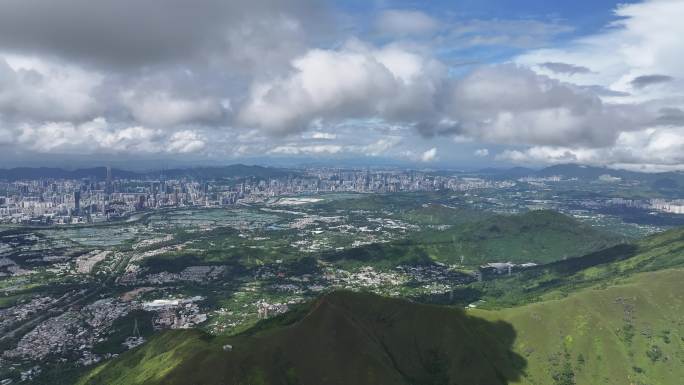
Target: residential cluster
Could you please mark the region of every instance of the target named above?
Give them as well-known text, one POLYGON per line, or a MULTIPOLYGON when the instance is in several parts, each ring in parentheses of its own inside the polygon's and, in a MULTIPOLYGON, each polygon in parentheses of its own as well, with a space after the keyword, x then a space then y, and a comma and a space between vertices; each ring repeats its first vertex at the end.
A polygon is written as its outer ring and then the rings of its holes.
POLYGON ((605 206, 616 206, 651 210, 674 214, 684 214, 684 199, 674 199, 670 200, 664 199, 635 199, 614 198, 603 201, 605 206))

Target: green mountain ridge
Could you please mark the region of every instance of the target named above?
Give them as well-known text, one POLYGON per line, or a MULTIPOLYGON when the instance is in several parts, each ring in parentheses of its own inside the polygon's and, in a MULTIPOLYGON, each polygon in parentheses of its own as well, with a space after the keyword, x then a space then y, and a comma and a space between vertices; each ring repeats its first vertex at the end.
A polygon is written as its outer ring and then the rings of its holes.
POLYGON ((516 336, 512 327, 504 322, 490 322, 466 315, 461 309, 413 303, 405 300, 384 298, 368 293, 337 292, 325 295, 297 313, 270 320, 241 335, 233 337, 210 337, 198 331, 168 331, 143 346, 99 367, 78 384, 170 384, 312 384, 374 384, 447 384, 496 385, 519 379, 526 361, 509 350, 516 336), (231 345, 232 351, 223 351, 226 344, 231 345))
POLYGON ((587 287, 599 285, 606 287, 634 274, 661 270, 672 268, 684 267, 684 228, 678 228, 647 237, 632 244, 621 244, 580 257, 555 262, 525 270, 510 277, 505 277, 471 285, 481 291, 489 306, 506 307, 550 299, 560 298, 570 293, 587 287))
POLYGON ((684 323, 681 318, 684 313, 684 297, 680 296, 684 288, 684 269, 675 268, 658 271, 638 273, 607 287, 599 286, 577 291, 563 298, 542 301, 520 306, 492 311, 486 310, 474 310, 467 313, 497 322, 502 321, 512 324, 518 336, 512 350, 525 358, 527 365, 524 375, 515 383, 529 385, 593 385, 597 384, 616 385, 630 384, 637 385, 679 385, 684 375, 684 323))
POLYGON ((358 264, 378 262, 388 265, 404 263, 422 263, 435 261, 447 263, 458 263, 465 266, 476 267, 487 262, 546 263, 580 256, 615 245, 623 241, 620 237, 596 229, 573 218, 557 212, 548 210, 539 210, 517 215, 496 215, 472 222, 452 226, 444 230, 429 229, 410 235, 407 239, 381 244, 374 244, 325 255, 324 258, 334 261, 345 261, 358 264))

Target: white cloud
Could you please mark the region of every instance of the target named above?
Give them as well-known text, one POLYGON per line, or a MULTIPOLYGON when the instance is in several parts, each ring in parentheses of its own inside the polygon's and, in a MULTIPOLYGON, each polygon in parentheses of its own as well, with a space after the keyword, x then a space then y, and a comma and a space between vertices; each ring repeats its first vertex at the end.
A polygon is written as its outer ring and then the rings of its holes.
POLYGON ((41 153, 76 154, 111 153, 165 153, 174 154, 195 152, 205 148, 205 141, 199 134, 189 130, 172 132, 140 126, 120 127, 114 127, 105 119, 100 117, 80 124, 74 124, 70 122, 50 122, 38 125, 23 124, 17 128, 9 141, 25 147, 29 150, 41 153))
MULTIPOLYGON (((615 12, 618 19, 610 27, 597 34, 578 39, 563 47, 542 49, 528 52, 516 59, 517 63, 533 66, 537 63, 552 62, 559 62, 581 67, 591 68, 591 72, 574 74, 571 79, 579 84, 588 85, 598 84, 613 90, 630 94, 621 96, 618 100, 641 101, 680 94, 682 84, 676 82, 667 87, 637 90, 633 88, 631 82, 640 76, 661 75, 670 76, 676 79, 684 79, 684 43, 679 37, 684 35, 684 2, 669 0, 652 0, 639 3, 619 5, 615 12)), ((546 74, 565 80, 569 80, 569 74, 554 73, 537 68, 546 74)))
POLYGON ((166 151, 173 153, 192 153, 197 152, 205 148, 206 144, 205 140, 196 132, 189 130, 184 130, 173 133, 168 140, 167 148, 166 151))
MULTIPOLYGON (((516 59, 517 63, 531 66, 538 72, 563 81, 569 81, 589 89, 601 89, 607 92, 597 92, 606 107, 616 103, 623 103, 622 114, 641 115, 641 124, 621 125, 598 124, 596 128, 609 133, 611 126, 614 140, 605 142, 600 146, 580 146, 573 142, 541 143, 526 150, 507 151, 501 154, 501 158, 522 162, 552 163, 573 162, 610 165, 616 167, 654 171, 661 170, 684 169, 683 147, 684 133, 684 120, 681 113, 684 103, 681 90, 684 85, 684 41, 678 37, 684 35, 684 2, 668 0, 650 0, 637 3, 619 5, 615 11, 617 20, 599 33, 578 39, 561 47, 529 51, 516 59), (569 73, 558 72, 534 64, 547 62, 565 63, 569 68, 589 68, 592 70, 569 73)), ((590 122, 602 122, 593 118, 590 122)))
POLYGON ((337 135, 333 133, 316 131, 316 132, 311 133, 310 137, 313 139, 332 140, 336 139, 337 135))
POLYGON ((599 97, 590 91, 535 73, 528 69, 512 65, 500 65, 480 68, 459 81, 453 92, 450 112, 454 120, 458 122, 458 133, 494 143, 548 145, 583 145, 591 147, 612 145, 621 131, 638 129, 655 116, 648 115, 641 107, 632 105, 626 106, 605 104, 599 97))
POLYGON ((431 162, 435 160, 436 160, 437 154, 437 148, 432 148, 422 153, 420 160, 423 162, 431 162))
POLYGON ((285 145, 278 146, 270 150, 269 153, 273 154, 282 155, 304 155, 327 154, 335 154, 339 153, 343 151, 343 147, 339 145, 304 145, 304 146, 293 144, 285 145))
POLYGON ((313 50, 291 61, 293 71, 286 77, 258 83, 252 86, 249 99, 240 113, 240 120, 243 125, 260 127, 271 132, 283 134, 304 130, 314 121, 327 120, 331 121, 358 118, 380 117, 389 120, 418 119, 435 111, 434 101, 446 75, 445 69, 439 62, 394 46, 389 46, 378 49, 356 41, 351 41, 339 50, 313 50))
POLYGON ((496 159, 524 163, 578 163, 600 165, 637 170, 654 171, 684 170, 684 127, 656 127, 633 132, 624 132, 620 134, 614 146, 599 148, 577 148, 558 146, 535 146, 525 150, 507 150, 498 155, 496 159))
POLYGON ((326 154, 330 155, 335 154, 358 155, 374 157, 385 155, 389 151, 398 146, 402 142, 402 137, 384 137, 366 144, 363 143, 363 139, 359 140, 355 140, 350 143, 344 144, 313 144, 291 143, 276 146, 268 151, 270 154, 287 155, 307 155, 326 154))
POLYGON ((415 35, 422 35, 434 32, 440 27, 440 23, 436 20, 423 12, 408 10, 388 10, 381 13, 376 21, 376 28, 383 34, 400 36, 415 35))
POLYGON ((374 142, 370 144, 364 146, 360 146, 360 152, 368 156, 377 156, 384 155, 388 151, 400 144, 402 141, 402 137, 384 137, 386 138, 381 138, 374 142))
POLYGON ((485 148, 481 148, 483 149, 478 149, 474 151, 474 155, 478 157, 485 157, 489 156, 489 150, 485 148))
POLYGON ((24 57, 13 55, 0 56, 0 113, 9 116, 14 116, 20 119, 82 119, 91 117, 101 111, 101 107, 92 95, 97 86, 101 84, 102 76, 96 73, 88 72, 74 66, 51 62, 30 57, 24 57))
POLYGON ((224 114, 224 110, 221 101, 203 97, 189 99, 173 96, 166 92, 158 91, 150 93, 141 93, 128 90, 121 93, 122 103, 128 109, 135 120, 145 125, 160 127, 176 125, 193 122, 203 122, 207 123, 220 121, 224 114))

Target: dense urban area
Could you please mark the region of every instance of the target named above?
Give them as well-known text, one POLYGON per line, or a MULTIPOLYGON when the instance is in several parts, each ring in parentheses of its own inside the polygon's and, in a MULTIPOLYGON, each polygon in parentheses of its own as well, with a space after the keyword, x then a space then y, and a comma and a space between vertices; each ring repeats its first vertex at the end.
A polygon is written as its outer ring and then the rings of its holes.
MULTIPOLYGON (((265 178, 248 177, 237 183, 218 182, 210 178, 167 178, 162 171, 155 177, 145 176, 113 179, 111 167, 99 169, 103 175, 92 175, 78 179, 46 178, 0 182, 0 223, 36 225, 94 223, 120 219, 141 211, 169 208, 194 207, 220 207, 261 202, 278 197, 306 194, 315 194, 339 192, 375 193, 461 191, 492 189, 504 191, 519 186, 531 186, 540 188, 559 183, 566 184, 577 182, 577 178, 564 178, 561 174, 542 177, 526 176, 514 179, 491 179, 476 175, 453 176, 420 171, 353 170, 331 169, 309 169, 278 173, 283 175, 265 178)), ((626 199, 622 197, 613 197, 591 203, 607 207, 625 207, 679 214, 684 214, 684 200, 655 198, 647 199, 626 199)), ((603 174, 597 180, 608 184, 621 182, 621 178, 603 174)))

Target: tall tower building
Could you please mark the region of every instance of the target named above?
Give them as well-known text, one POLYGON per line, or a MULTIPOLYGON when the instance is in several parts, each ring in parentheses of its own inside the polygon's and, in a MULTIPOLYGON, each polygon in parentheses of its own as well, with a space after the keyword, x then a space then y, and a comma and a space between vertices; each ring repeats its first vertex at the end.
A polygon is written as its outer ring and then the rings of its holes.
POLYGON ((77 216, 80 212, 80 202, 81 194, 80 190, 76 190, 75 192, 74 190, 74 211, 77 216))
POLYGON ((109 194, 112 192, 112 175, 111 168, 112 167, 108 166, 106 168, 106 193, 109 194))

